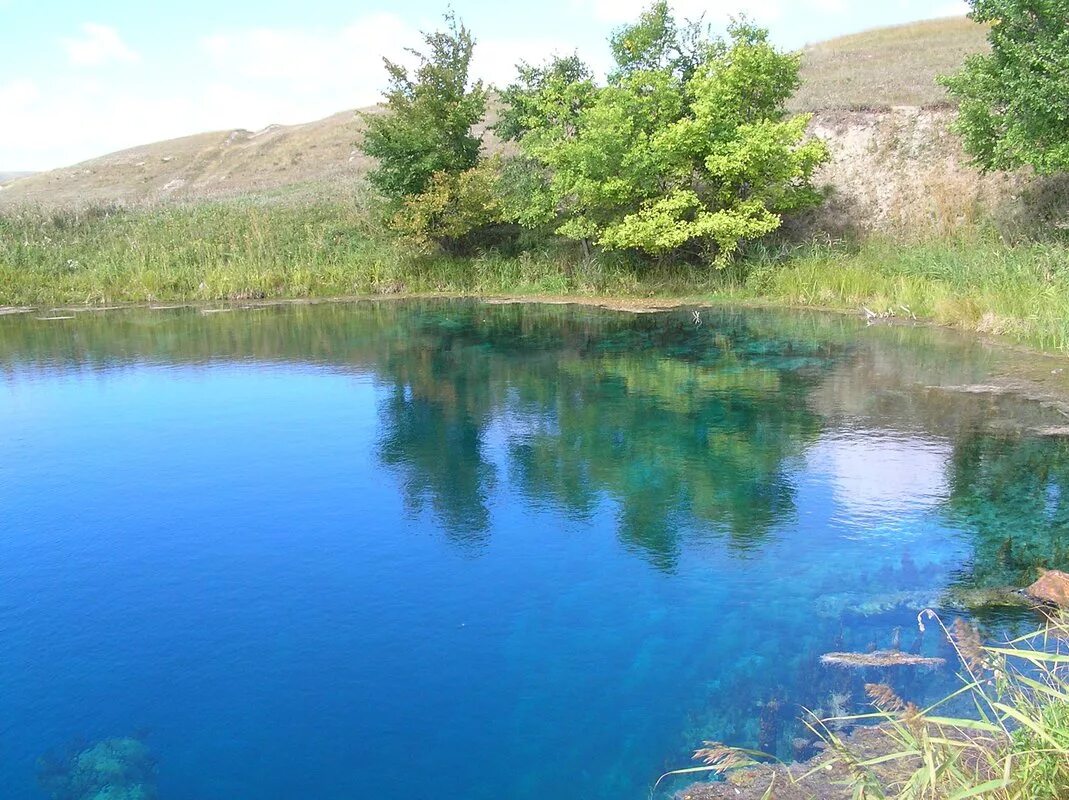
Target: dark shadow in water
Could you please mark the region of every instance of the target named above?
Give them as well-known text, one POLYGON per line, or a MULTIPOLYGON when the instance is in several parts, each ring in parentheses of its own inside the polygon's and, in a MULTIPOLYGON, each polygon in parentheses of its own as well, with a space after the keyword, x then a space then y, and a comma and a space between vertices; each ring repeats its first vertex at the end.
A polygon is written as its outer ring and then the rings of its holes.
POLYGON ((950 493, 945 510, 949 520, 969 533, 973 551, 972 560, 957 577, 958 583, 971 588, 1024 586, 1036 579, 1039 568, 1069 569, 1069 443, 1060 438, 972 432, 956 438, 948 472, 950 493))
POLYGON ((158 796, 156 785, 156 762, 146 744, 140 738, 122 737, 101 740, 90 744, 71 744, 63 755, 47 754, 38 760, 38 782, 42 791, 52 800, 155 800, 158 796))
POLYGON ((403 386, 394 387, 380 409, 386 430, 380 445, 380 456, 384 464, 401 472, 406 504, 412 512, 420 512, 429 501, 447 534, 461 545, 468 546, 483 544, 489 537, 488 490, 494 479, 494 467, 484 459, 482 448, 483 430, 467 411, 423 397, 415 397, 403 386))

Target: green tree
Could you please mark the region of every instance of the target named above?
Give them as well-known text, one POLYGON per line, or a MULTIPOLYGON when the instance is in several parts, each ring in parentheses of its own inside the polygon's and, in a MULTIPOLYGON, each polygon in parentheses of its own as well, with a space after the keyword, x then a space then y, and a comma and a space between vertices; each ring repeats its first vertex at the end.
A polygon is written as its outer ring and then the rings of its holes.
POLYGON ((682 27, 675 21, 667 2, 656 2, 642 14, 635 24, 624 26, 613 33, 609 45, 617 66, 614 76, 619 76, 641 71, 669 70, 685 80, 692 75, 719 43, 708 35, 708 30, 700 21, 683 23, 682 27))
POLYGON ((547 64, 540 66, 522 62, 517 65, 518 80, 500 92, 502 104, 501 116, 495 127, 497 134, 506 141, 517 141, 536 132, 543 136, 569 137, 575 134, 579 121, 579 115, 589 105, 596 91, 592 70, 574 53, 570 56, 552 58, 547 64))
POLYGON ((418 245, 436 244, 452 254, 464 254, 472 245, 473 234, 494 224, 500 216, 499 187, 501 180, 498 160, 482 160, 477 166, 459 173, 436 172, 423 192, 405 199, 391 221, 393 229, 418 245))
POLYGON ((526 204, 512 215, 524 225, 552 222, 560 235, 612 249, 634 249, 650 254, 693 253, 723 265, 743 242, 778 229, 783 214, 820 202, 809 180, 827 154, 823 142, 805 138, 806 116, 788 117, 784 105, 798 85, 798 56, 777 51, 768 41, 766 32, 743 21, 730 26, 728 42, 711 36, 699 23, 676 24, 665 2, 657 2, 633 25, 617 30, 610 43, 617 63, 605 87, 595 88, 588 74, 575 72, 573 63, 559 61, 524 76, 524 81, 506 91, 508 133, 518 140, 521 152, 540 178, 525 194, 526 204))
POLYGON ((470 81, 469 70, 475 42, 468 29, 451 14, 446 14, 446 29, 423 35, 425 50, 409 49, 418 62, 413 72, 399 63, 384 59, 389 78, 385 109, 364 115, 367 128, 360 146, 364 153, 378 161, 377 165, 368 175, 370 183, 390 200, 398 201, 418 195, 426 190, 437 173, 454 175, 475 167, 479 159, 481 140, 473 131, 486 113, 486 92, 481 82, 470 81))
POLYGON ((548 156, 561 144, 578 136, 582 113, 592 105, 597 93, 592 71, 576 54, 565 57, 555 57, 541 67, 522 62, 517 66, 518 80, 501 92, 502 109, 494 131, 505 141, 521 142, 521 154, 506 161, 503 166, 503 180, 499 183, 502 211, 505 216, 528 228, 541 228, 557 219, 557 201, 552 190, 548 156))
POLYGON ((990 53, 969 56, 959 74, 940 79, 960 104, 955 129, 962 136, 965 148, 984 171, 1012 169, 1031 164, 1041 175, 1069 170, 1069 0, 971 0, 973 20, 989 25, 990 53))

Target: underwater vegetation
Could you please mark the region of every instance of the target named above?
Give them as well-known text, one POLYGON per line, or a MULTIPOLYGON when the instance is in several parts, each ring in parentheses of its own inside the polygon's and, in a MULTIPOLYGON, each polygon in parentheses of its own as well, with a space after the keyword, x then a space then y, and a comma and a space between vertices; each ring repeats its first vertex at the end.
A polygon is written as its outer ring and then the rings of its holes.
POLYGON ((957 439, 949 468, 950 494, 946 510, 949 520, 973 532, 974 554, 972 561, 959 572, 956 583, 960 590, 1011 586, 1022 587, 1037 579, 1039 569, 1063 569, 1069 566, 1069 539, 1064 535, 1069 523, 1069 442, 1062 438, 995 436, 974 433, 957 439))
POLYGON ((41 788, 52 800, 156 800, 158 795, 155 783, 156 764, 148 747, 138 738, 112 738, 99 741, 83 748, 73 747, 70 753, 61 757, 44 756, 38 761, 38 781, 41 788))

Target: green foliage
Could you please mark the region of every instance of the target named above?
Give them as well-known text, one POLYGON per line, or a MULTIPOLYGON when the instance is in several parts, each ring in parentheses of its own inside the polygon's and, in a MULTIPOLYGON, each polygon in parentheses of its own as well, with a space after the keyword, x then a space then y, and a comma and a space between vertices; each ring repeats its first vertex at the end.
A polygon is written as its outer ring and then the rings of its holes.
POLYGON ((649 297, 653 295, 694 296, 713 291, 719 277, 689 267, 668 273, 647 274, 641 263, 611 254, 580 264, 575 248, 564 242, 544 243, 514 257, 492 251, 461 259, 409 245, 383 229, 381 215, 368 209, 340 204, 260 205, 248 201, 132 210, 94 209, 53 213, 29 209, 0 216, 0 306, 107 305, 124 302, 226 301, 239 302, 275 299, 408 293, 563 294, 649 297))
POLYGON ((390 82, 384 111, 366 114, 367 129, 360 146, 365 153, 379 162, 368 176, 370 183, 389 199, 400 200, 424 192, 437 173, 456 174, 473 168, 478 161, 481 142, 472 130, 486 113, 486 94, 481 82, 469 82, 469 70, 475 42, 468 29, 451 14, 446 15, 446 30, 423 34, 426 51, 408 50, 419 62, 413 74, 403 65, 384 59, 390 82))
POLYGON ((894 239, 873 237, 860 246, 806 246, 792 249, 762 265, 757 259, 747 281, 749 290, 759 297, 776 298, 787 304, 839 309, 856 313, 862 306, 883 316, 918 317, 965 330, 1007 336, 1047 349, 1069 350, 1069 271, 1064 269, 1069 253, 1065 245, 1053 243, 1025 243, 1009 245, 993 234, 904 244, 894 239))
POLYGON ((677 24, 663 1, 649 8, 635 24, 616 31, 610 42, 617 65, 605 87, 595 87, 587 70, 574 58, 560 59, 542 68, 525 67, 520 82, 506 90, 505 135, 518 141, 524 157, 516 171, 526 171, 525 191, 518 202, 505 202, 507 213, 524 225, 552 224, 559 234, 614 250, 636 250, 658 256, 681 253, 704 256, 723 266, 743 243, 778 229, 783 214, 820 202, 809 178, 827 155, 823 142, 805 139, 806 116, 787 117, 784 105, 798 85, 798 56, 777 51, 768 41, 766 32, 742 21, 731 26, 728 41, 711 37, 698 23, 677 24))
POLYGON ((610 48, 616 63, 615 77, 640 72, 667 70, 685 80, 692 75, 720 43, 710 39, 701 22, 688 22, 681 26, 675 21, 667 2, 658 1, 643 12, 636 23, 621 27, 610 37, 610 48))
POLYGON ((956 126, 966 148, 983 170, 1007 170, 1031 164, 1042 175, 1069 170, 1069 1, 1060 0, 972 0, 972 19, 990 26, 991 53, 970 56, 959 74, 940 79, 960 104, 956 126))
POLYGON ((551 187, 552 174, 547 157, 562 142, 573 139, 578 134, 582 113, 592 105, 597 93, 592 71, 577 55, 552 59, 542 67, 520 62, 517 81, 501 92, 502 110, 495 131, 503 140, 522 142, 521 154, 503 163, 500 200, 504 216, 528 228, 537 229, 553 222, 557 216, 557 202, 551 187))
POLYGON ((506 141, 516 141, 526 136, 563 137, 574 135, 578 126, 580 113, 590 105, 596 91, 592 70, 575 54, 565 57, 555 57, 542 67, 522 62, 517 65, 518 78, 516 82, 501 91, 502 110, 500 118, 495 127, 497 134, 506 141))
POLYGON ((439 172, 433 175, 427 188, 419 194, 405 198, 402 206, 392 221, 392 227, 413 242, 425 246, 436 243, 448 252, 463 253, 468 249, 473 234, 492 225, 499 219, 501 211, 498 199, 498 186, 500 175, 496 161, 484 161, 477 166, 459 173, 439 172))
POLYGON ((1053 702, 1040 708, 1037 729, 1023 727, 1014 732, 1011 753, 1019 763, 1027 765, 1027 781, 1023 781, 1021 800, 1047 800, 1069 796, 1069 696, 1062 700, 1053 702))
POLYGON ((827 154, 822 142, 805 140, 806 117, 787 118, 783 106, 798 84, 798 57, 779 52, 768 43, 766 32, 743 22, 730 27, 730 43, 710 36, 700 23, 677 24, 665 2, 656 2, 634 24, 617 30, 610 43, 617 64, 606 86, 597 87, 590 69, 575 55, 551 60, 541 67, 520 63, 518 80, 502 92, 503 110, 496 130, 503 139, 519 143, 519 155, 494 168, 479 163, 479 142, 470 131, 486 109, 482 86, 467 86, 473 39, 451 15, 448 30, 424 37, 429 49, 413 79, 404 68, 387 61, 392 83, 385 114, 369 116, 364 151, 380 161, 370 180, 393 204, 393 228, 420 245, 436 242, 449 252, 468 251, 483 229, 507 220, 532 229, 552 229, 563 236, 612 250, 634 250, 657 256, 679 253, 707 256, 722 266, 734 255, 741 243, 773 232, 784 214, 820 201, 808 180, 827 154))

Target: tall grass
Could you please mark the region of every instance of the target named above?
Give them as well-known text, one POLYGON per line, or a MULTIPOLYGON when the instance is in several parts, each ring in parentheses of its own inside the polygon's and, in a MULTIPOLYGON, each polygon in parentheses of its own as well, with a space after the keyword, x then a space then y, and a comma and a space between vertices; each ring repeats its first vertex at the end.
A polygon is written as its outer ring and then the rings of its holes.
MULTIPOLYGON (((813 727, 831 747, 834 759, 846 764, 851 775, 850 787, 855 800, 964 800, 973 796, 996 800, 1065 800, 1069 794, 1069 629, 1064 621, 1052 621, 1044 630, 1000 646, 982 645, 977 630, 959 620, 951 630, 942 627, 958 654, 966 681, 957 694, 969 696, 977 712, 974 718, 940 716, 939 709, 947 700, 924 710, 898 697, 885 684, 866 687, 877 713, 850 718, 846 721, 876 721, 887 738, 886 751, 877 757, 860 758, 823 722, 813 727), (901 767, 889 781, 876 772, 875 767, 892 763, 901 767)), ((928 611, 921 615, 944 625, 934 612, 928 611)))
POLYGON ((128 211, 102 208, 56 212, 28 209, 0 215, 0 305, 42 305, 191 300, 237 300, 409 293, 558 294, 643 296, 713 291, 724 281, 715 271, 698 269, 665 270, 623 258, 583 261, 576 249, 555 243, 513 256, 490 253, 465 260, 411 250, 385 234, 372 215, 357 206, 329 205, 307 206, 221 203, 128 211))
POLYGON ((873 313, 918 317, 977 332, 1006 335, 1051 350, 1069 350, 1069 247, 1056 243, 1007 244, 992 236, 980 235, 905 244, 875 238, 856 248, 829 246, 803 248, 782 261, 767 260, 751 271, 746 288, 756 296, 770 297, 789 304, 840 309, 870 309, 873 313))
POLYGON ((1069 351, 1069 246, 1058 243, 1006 243, 993 234, 975 233, 907 243, 875 238, 858 245, 830 243, 778 248, 757 245, 733 268, 722 271, 698 264, 652 264, 610 253, 584 260, 577 247, 551 241, 515 254, 490 253, 463 259, 411 250, 385 234, 373 215, 356 204, 272 205, 230 202, 136 210, 102 209, 56 212, 28 209, 0 214, 0 305, 55 305, 166 301, 204 301, 431 293, 602 296, 767 303, 870 312, 883 316, 913 316, 974 331, 1004 335, 1050 350, 1069 351))

